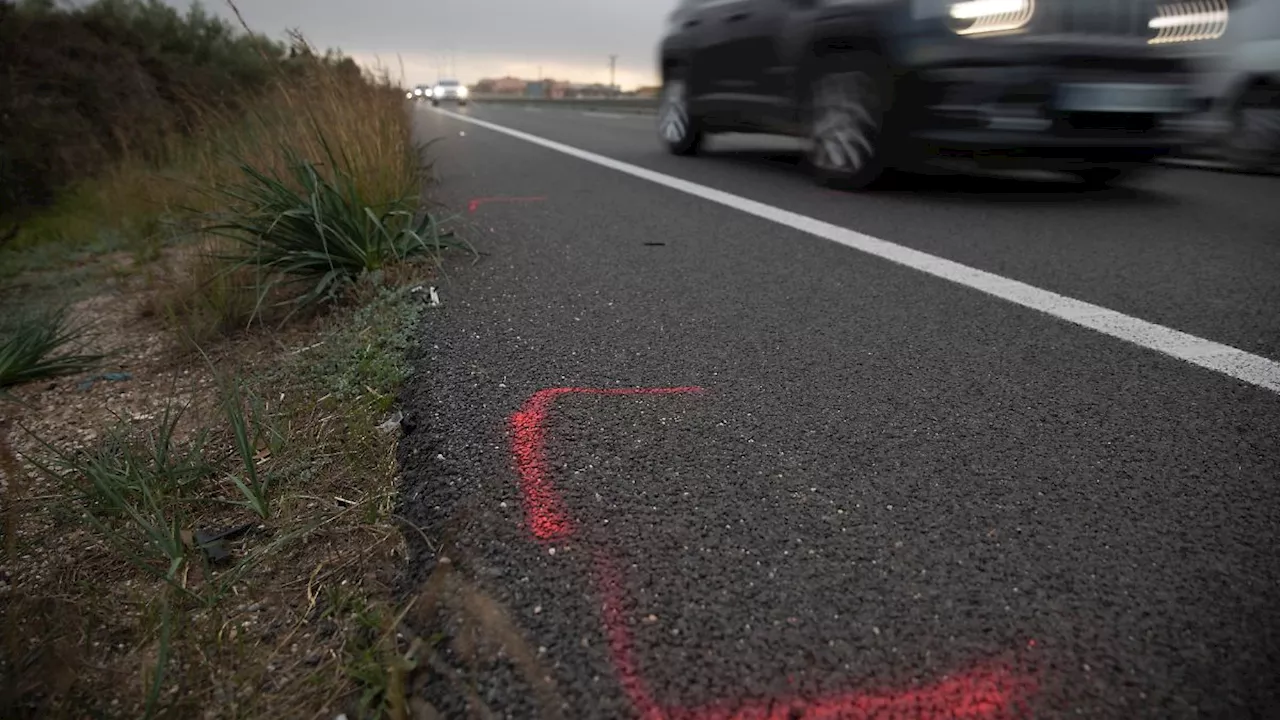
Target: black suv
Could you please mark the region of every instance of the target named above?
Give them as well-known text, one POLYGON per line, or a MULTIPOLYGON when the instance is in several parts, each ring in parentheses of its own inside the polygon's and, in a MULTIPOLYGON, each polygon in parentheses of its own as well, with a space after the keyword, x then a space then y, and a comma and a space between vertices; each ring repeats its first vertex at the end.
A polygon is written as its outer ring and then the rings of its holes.
POLYGON ((853 189, 873 183, 885 167, 955 156, 987 164, 1007 164, 1073 172, 1089 184, 1104 185, 1175 147, 1170 122, 1190 109, 1185 43, 1205 38, 1207 3, 1170 0, 686 0, 671 14, 660 57, 664 85, 658 123, 660 137, 674 154, 694 154, 704 133, 721 131, 777 133, 809 138, 807 161, 821 180, 853 189))

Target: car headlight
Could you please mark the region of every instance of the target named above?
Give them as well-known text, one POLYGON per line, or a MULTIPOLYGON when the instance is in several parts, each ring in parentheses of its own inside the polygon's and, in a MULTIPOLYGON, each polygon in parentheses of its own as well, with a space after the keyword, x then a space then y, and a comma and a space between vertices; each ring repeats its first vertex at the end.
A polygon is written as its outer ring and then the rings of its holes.
POLYGON ((977 35, 1009 33, 1019 31, 1029 23, 1035 12, 1035 0, 913 0, 913 16, 917 19, 941 20, 954 32, 960 35, 977 35))
POLYGON ((421 88, 418 88, 413 91, 414 96, 415 95, 422 95, 423 91, 421 88))
POLYGON ((410 92, 408 92, 407 91, 406 96, 408 99, 412 99, 414 97, 414 93, 410 92))
POLYGON ((1149 44, 1164 44, 1212 40, 1222 37, 1226 32, 1229 22, 1229 10, 1226 0, 1199 0, 1194 2, 1164 4, 1157 7, 1157 16, 1148 23, 1149 28, 1156 31, 1156 35, 1148 40, 1149 44))
POLYGON ((1028 24, 1035 12, 1035 0, 966 0, 951 4, 948 12, 953 30, 959 35, 971 35, 1012 32, 1021 29, 1028 24))
POLYGON ((464 98, 468 96, 469 92, 468 88, 464 86, 460 86, 458 89, 458 95, 460 98, 464 98))

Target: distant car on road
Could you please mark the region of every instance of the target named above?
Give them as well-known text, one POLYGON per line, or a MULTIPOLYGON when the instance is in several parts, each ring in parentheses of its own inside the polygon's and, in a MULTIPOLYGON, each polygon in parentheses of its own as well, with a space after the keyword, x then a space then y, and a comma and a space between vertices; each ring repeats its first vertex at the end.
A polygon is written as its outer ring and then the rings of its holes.
POLYGON ((467 87, 455 80, 440 80, 433 89, 433 93, 431 97, 433 106, 439 106, 441 102, 449 101, 457 103, 460 106, 466 106, 468 101, 469 91, 467 87))
POLYGON ((1219 46, 1199 59, 1200 81, 1197 85, 1197 93, 1207 108, 1212 146, 1222 158, 1240 169, 1259 170, 1280 164, 1280 0, 1243 0, 1233 7, 1229 24, 1219 46))
POLYGON ((850 188, 867 187, 887 168, 945 156, 983 163, 1066 171, 1093 185, 1106 185, 1173 149, 1181 139, 1171 123, 1190 110, 1190 79, 1185 55, 1169 48, 1207 35, 1226 20, 1225 1, 1169 2, 1147 0, 683 0, 671 16, 660 53, 663 85, 658 124, 661 138, 674 154, 694 154, 704 134, 719 131, 780 133, 808 138, 807 162, 822 181, 850 188))
POLYGON ((416 101, 423 101, 431 99, 433 94, 433 86, 425 84, 421 84, 415 86, 407 95, 408 98, 416 101))

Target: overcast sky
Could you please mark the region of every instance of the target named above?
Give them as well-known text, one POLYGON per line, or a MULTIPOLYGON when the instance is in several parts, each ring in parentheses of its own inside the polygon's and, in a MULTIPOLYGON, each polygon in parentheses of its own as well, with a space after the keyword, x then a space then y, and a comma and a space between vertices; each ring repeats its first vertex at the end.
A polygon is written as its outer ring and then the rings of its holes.
MULTIPOLYGON (((536 79, 540 65, 544 76, 583 82, 609 82, 609 54, 618 54, 617 82, 625 88, 655 82, 656 49, 663 23, 676 0, 236 0, 246 20, 253 29, 278 38, 288 28, 298 28, 318 47, 336 47, 366 65, 378 59, 398 76, 400 59, 404 60, 406 84, 435 81, 445 62, 456 62, 456 73, 446 68, 443 73, 466 82, 507 74, 536 79)), ((205 0, 206 9, 231 17, 225 0, 205 0)), ((189 0, 164 0, 183 9, 190 4, 189 0)))

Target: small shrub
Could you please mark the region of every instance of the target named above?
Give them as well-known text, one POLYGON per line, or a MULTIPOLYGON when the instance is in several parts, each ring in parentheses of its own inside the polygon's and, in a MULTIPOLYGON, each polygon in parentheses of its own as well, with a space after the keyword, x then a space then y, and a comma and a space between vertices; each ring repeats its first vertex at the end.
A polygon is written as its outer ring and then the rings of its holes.
POLYGON ((21 318, 5 331, 0 332, 0 389, 35 380, 83 372, 94 368, 102 359, 103 355, 78 353, 70 350, 84 337, 83 328, 73 326, 69 323, 65 309, 49 313, 34 313, 21 318))
POLYGON ((331 155, 329 171, 287 149, 288 174, 265 172, 247 164, 242 166, 246 181, 222 189, 232 209, 210 231, 239 241, 243 252, 236 260, 280 279, 274 282, 302 285, 296 300, 299 306, 334 299, 360 277, 393 264, 435 253, 456 244, 429 213, 415 222, 412 202, 408 199, 374 200, 362 196, 354 172, 331 155))

